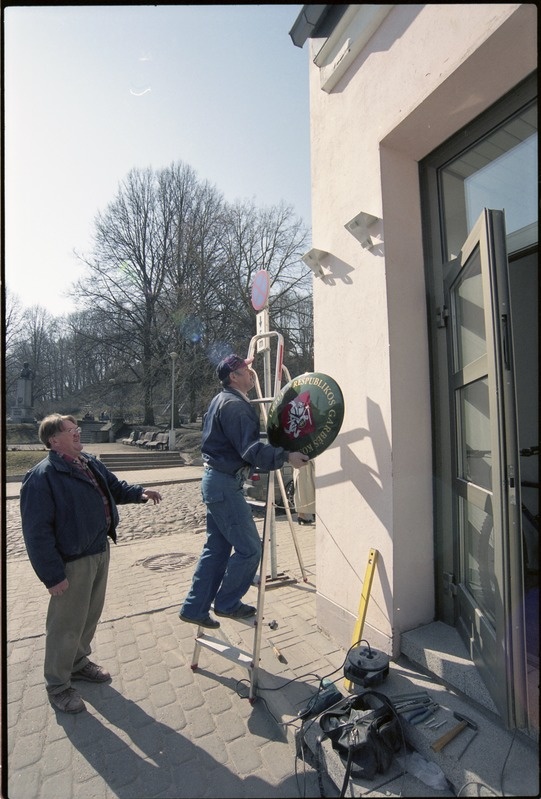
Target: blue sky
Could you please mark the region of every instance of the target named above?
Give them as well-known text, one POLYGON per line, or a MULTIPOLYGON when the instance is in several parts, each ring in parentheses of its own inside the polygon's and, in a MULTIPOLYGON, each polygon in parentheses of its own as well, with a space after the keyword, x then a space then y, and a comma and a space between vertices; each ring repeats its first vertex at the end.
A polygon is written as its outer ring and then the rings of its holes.
POLYGON ((42 305, 56 315, 73 310, 73 305, 61 295, 83 271, 72 251, 89 253, 94 216, 112 200, 122 180, 133 167, 159 169, 179 160, 192 167, 200 179, 209 181, 229 200, 252 200, 261 207, 286 202, 310 226, 310 174, 308 52, 293 45, 289 33, 302 5, 156 6, 17 6, 4 8, 5 160, 5 281, 8 289, 19 295, 25 305, 42 305))

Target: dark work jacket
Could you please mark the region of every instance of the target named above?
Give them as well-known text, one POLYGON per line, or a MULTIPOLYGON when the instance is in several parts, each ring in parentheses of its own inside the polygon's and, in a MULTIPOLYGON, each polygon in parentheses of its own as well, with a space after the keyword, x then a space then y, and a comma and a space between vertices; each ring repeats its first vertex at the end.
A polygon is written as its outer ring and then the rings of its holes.
POLYGON ((116 530, 119 520, 117 504, 140 503, 143 490, 142 485, 131 485, 119 479, 98 459, 87 453, 83 453, 87 459, 87 464, 110 502, 111 522, 108 530, 103 497, 93 484, 89 482, 79 470, 55 452, 50 451, 47 457, 30 470, 24 477, 21 489, 20 502, 23 536, 30 561, 40 580, 49 588, 63 581, 66 577, 64 563, 100 551, 96 546, 99 541, 103 550, 108 535, 116 543, 116 530))
POLYGON ((281 447, 274 447, 260 440, 260 418, 252 403, 236 390, 226 386, 211 402, 204 422, 201 447, 205 463, 219 471, 233 475, 240 469, 248 467, 253 471, 256 467, 265 472, 281 468, 289 454, 281 447))

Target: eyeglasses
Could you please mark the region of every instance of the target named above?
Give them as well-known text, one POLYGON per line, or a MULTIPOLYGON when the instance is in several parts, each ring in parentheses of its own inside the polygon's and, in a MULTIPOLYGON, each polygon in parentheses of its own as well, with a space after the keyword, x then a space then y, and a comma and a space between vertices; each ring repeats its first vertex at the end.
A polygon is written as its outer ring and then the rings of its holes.
POLYGON ((68 433, 72 434, 75 433, 79 433, 81 432, 81 428, 79 427, 74 427, 76 428, 72 428, 65 430, 59 431, 63 433, 68 433))

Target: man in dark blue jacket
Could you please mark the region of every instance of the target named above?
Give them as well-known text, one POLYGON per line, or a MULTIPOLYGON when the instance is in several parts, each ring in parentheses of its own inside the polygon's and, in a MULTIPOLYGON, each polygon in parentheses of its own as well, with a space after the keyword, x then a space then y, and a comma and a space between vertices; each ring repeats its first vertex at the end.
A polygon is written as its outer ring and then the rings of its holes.
POLYGON ((243 482, 255 467, 267 472, 278 469, 287 461, 295 468, 300 468, 309 458, 301 452, 288 452, 281 447, 274 447, 260 441, 260 417, 247 395, 254 385, 254 374, 250 367, 253 359, 245 360, 232 353, 218 364, 217 373, 223 389, 211 402, 205 418, 202 436, 202 450, 205 468, 201 486, 202 496, 207 508, 207 538, 193 577, 192 585, 179 613, 181 620, 212 629, 221 625, 208 613, 213 602, 215 615, 239 619, 248 618, 256 613, 255 607, 242 603, 241 599, 250 587, 257 571, 261 556, 261 541, 250 509, 242 493, 243 482))
POLYGON ((121 481, 96 458, 84 451, 75 417, 53 414, 43 419, 38 430, 40 439, 49 451, 49 455, 26 474, 22 484, 20 502, 23 534, 29 559, 37 575, 51 594, 47 616, 44 672, 47 692, 52 705, 63 712, 76 713, 85 710, 85 704, 70 682, 77 679, 98 682, 110 681, 110 674, 100 666, 90 661, 91 644, 104 604, 109 563, 109 537, 116 542, 116 530, 119 520, 117 504, 161 502, 160 492, 121 481))

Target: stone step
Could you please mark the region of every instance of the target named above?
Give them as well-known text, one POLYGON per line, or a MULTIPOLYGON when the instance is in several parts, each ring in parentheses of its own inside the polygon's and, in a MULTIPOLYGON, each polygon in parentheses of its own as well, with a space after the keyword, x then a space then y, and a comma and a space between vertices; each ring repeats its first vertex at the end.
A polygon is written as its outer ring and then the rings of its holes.
MULTIPOLYGON (((488 758, 492 757, 492 750, 500 747, 509 754, 513 746, 515 758, 522 749, 527 753, 537 751, 536 741, 528 739, 522 732, 505 729, 504 720, 499 716, 486 688, 481 682, 457 631, 438 621, 401 634, 401 653, 397 660, 391 662, 388 676, 374 690, 390 698, 405 693, 427 692, 436 706, 434 717, 437 723, 446 722, 437 732, 426 726, 426 721, 416 725, 401 718, 405 744, 425 761, 427 776, 443 775, 449 784, 449 790, 443 788, 433 791, 420 782, 418 792, 402 795, 423 797, 472 795, 461 791, 472 778, 472 773, 479 774, 479 746, 484 740, 488 758), (436 753, 432 748, 436 740, 455 726, 459 717, 471 719, 478 729, 474 731, 467 729, 436 753), (471 748, 466 748, 478 732, 479 738, 471 748)), ((312 761, 330 779, 337 791, 344 780, 344 761, 334 749, 328 737, 321 740, 322 732, 319 721, 306 725, 302 739, 308 762, 312 761)), ((369 793, 369 781, 353 775, 348 787, 348 796, 361 797, 369 793)), ((396 754, 391 773, 399 777, 403 764, 404 750, 396 754)), ((495 795, 500 795, 501 783, 484 786, 495 795)), ((490 770, 492 780, 501 780, 501 770, 490 770)), ((354 693, 363 693, 364 687, 354 686, 354 693)))
POLYGON ((401 634, 400 645, 402 655, 428 673, 432 674, 452 689, 458 690, 472 701, 489 711, 497 715, 498 711, 488 691, 457 630, 441 622, 434 622, 401 634))
POLYGON ((142 450, 131 453, 113 454, 101 454, 97 456, 111 471, 122 470, 158 468, 163 468, 181 466, 185 465, 185 461, 178 451, 146 451, 142 450))

